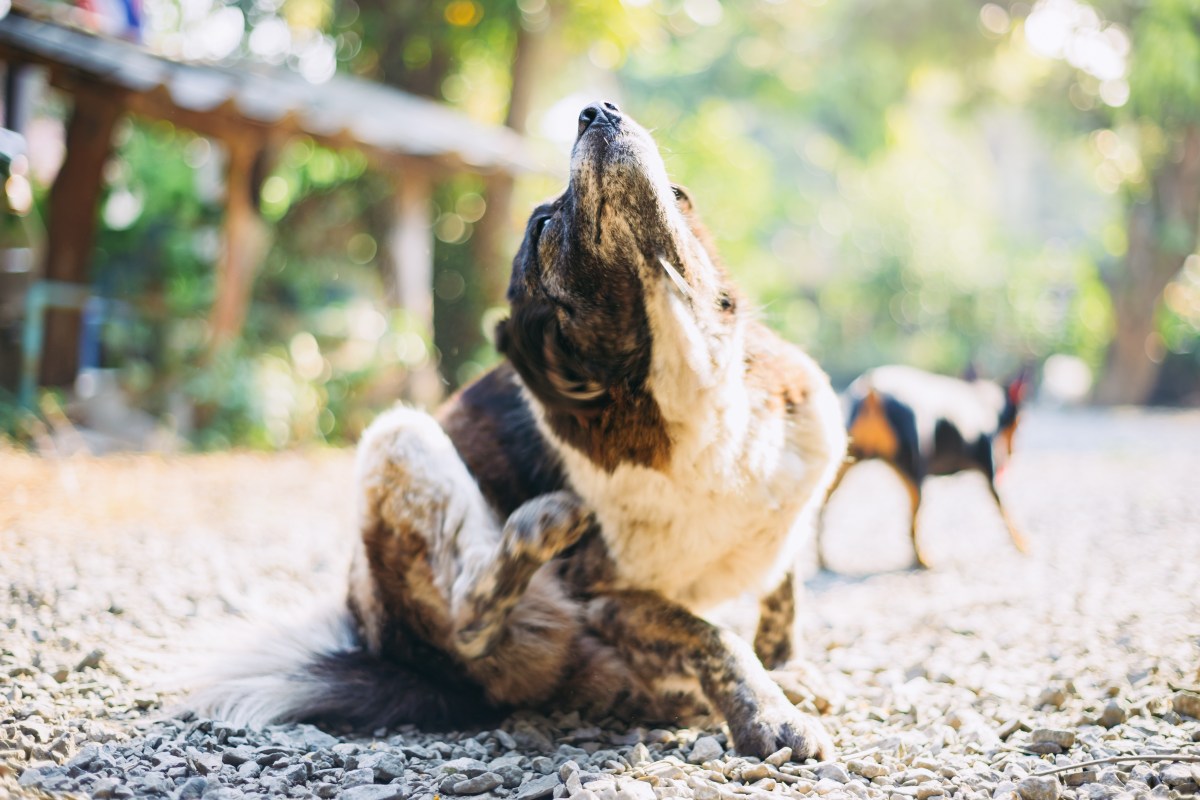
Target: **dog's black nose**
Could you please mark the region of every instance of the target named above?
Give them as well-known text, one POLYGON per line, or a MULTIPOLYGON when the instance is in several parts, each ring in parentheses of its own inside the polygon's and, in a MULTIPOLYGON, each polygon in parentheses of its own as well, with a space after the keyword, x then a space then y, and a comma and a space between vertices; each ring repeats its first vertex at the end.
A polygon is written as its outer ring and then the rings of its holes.
POLYGON ((620 120, 619 107, 614 103, 606 101, 601 103, 593 103, 584 108, 581 112, 578 119, 578 135, 582 135, 591 125, 611 125, 620 120))

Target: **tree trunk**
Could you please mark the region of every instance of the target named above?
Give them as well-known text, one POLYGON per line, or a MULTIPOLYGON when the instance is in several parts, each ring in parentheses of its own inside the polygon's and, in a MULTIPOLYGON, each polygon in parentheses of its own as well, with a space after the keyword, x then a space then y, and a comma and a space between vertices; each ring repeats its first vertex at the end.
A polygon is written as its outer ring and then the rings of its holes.
POLYGON ((1164 290, 1181 268, 1186 257, 1195 251, 1200 229, 1200 125, 1192 124, 1185 128, 1178 144, 1152 177, 1150 197, 1130 205, 1128 224, 1128 250, 1122 271, 1110 281, 1116 329, 1108 354, 1105 374, 1097 389, 1096 400, 1102 404, 1141 404, 1148 399, 1155 388, 1161 364, 1161 354, 1154 351, 1159 345, 1154 340, 1156 314, 1164 290))
MULTIPOLYGON (((512 254, 508 252, 508 240, 512 232, 512 202, 515 183, 512 175, 500 172, 488 176, 485 180, 486 212, 476 225, 473 238, 473 253, 478 276, 483 288, 482 294, 485 307, 504 303, 512 254)), ((526 134, 528 117, 531 109, 534 91, 541 68, 543 45, 546 39, 546 31, 530 32, 518 23, 513 66, 510 98, 505 125, 518 133, 526 134)))

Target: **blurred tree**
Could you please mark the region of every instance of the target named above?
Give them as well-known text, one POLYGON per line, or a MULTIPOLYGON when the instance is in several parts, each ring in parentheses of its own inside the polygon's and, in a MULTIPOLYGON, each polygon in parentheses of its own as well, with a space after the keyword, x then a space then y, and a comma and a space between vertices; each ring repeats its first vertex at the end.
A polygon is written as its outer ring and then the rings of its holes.
MULTIPOLYGON (((445 3, 412 3, 399 0, 348 0, 338 4, 333 27, 342 38, 351 32, 362 45, 348 62, 348 68, 412 93, 438 100, 457 102, 476 114, 524 133, 537 71, 540 40, 555 21, 552 14, 531 15, 521 8, 536 8, 535 4, 510 0, 451 0, 445 3), (468 86, 477 92, 474 98, 465 97, 468 86)), ((450 245, 437 254, 436 267, 443 290, 436 293, 436 342, 443 356, 442 373, 455 384, 459 367, 484 343, 478 320, 486 308, 503 302, 511 226, 512 179, 508 176, 489 176, 481 187, 467 180, 443 187, 438 193, 448 215, 456 218, 446 224, 463 232, 438 237, 450 245), (468 234, 457 209, 459 199, 467 193, 479 198, 483 216, 468 213, 475 225, 468 234), (471 246, 455 248, 469 234, 471 246)), ((388 214, 378 214, 377 225, 387 226, 388 214)))
POLYGON ((1113 113, 1136 142, 1143 167, 1140 175, 1124 187, 1127 211, 1127 252, 1122 265, 1108 276, 1116 325, 1097 399, 1104 403, 1144 403, 1155 388, 1165 352, 1156 322, 1161 311, 1164 290, 1182 268, 1187 257, 1196 252, 1200 227, 1200 3, 1196 0, 1155 0, 1147 3, 1131 3, 1120 9, 1130 16, 1132 43, 1128 102, 1113 113))
POLYGON ((1014 14, 1024 7, 1028 17, 1013 30, 1038 52, 1067 63, 1067 79, 1050 78, 1045 87, 1059 92, 1038 99, 1054 130, 1061 134, 1064 128, 1089 131, 1103 161, 1098 170, 1099 182, 1120 193, 1124 205, 1123 234, 1104 262, 1102 273, 1111 304, 1113 329, 1095 399, 1101 403, 1145 403, 1155 392, 1166 349, 1163 336, 1164 293, 1190 254, 1195 253, 1200 227, 1200 2, 1193 0, 1097 0, 1095 6, 1074 0, 1040 0, 1033 7, 1013 5, 1014 14))

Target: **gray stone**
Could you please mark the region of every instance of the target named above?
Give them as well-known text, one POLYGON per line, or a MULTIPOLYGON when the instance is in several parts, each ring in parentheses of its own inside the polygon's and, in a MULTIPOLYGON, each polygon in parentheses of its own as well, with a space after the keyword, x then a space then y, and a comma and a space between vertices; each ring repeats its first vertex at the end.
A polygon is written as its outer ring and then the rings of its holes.
POLYGON ((720 758, 724 755, 724 749, 715 737, 711 736, 702 736, 695 740, 688 757, 688 762, 695 764, 701 764, 705 762, 720 758))
POLYGON ((580 771, 579 764, 573 760, 567 760, 559 767, 558 774, 559 778, 565 783, 573 775, 577 775, 580 771))
POLYGON ((226 748, 221 754, 222 760, 225 764, 229 764, 236 767, 254 759, 254 754, 248 749, 242 747, 226 748))
POLYGON ((345 789, 335 796, 340 800, 404 800, 408 795, 408 787, 402 784, 372 784, 370 785, 360 785, 345 789))
POLYGON ((493 767, 493 771, 501 777, 505 788, 512 789, 519 787, 524 779, 525 772, 519 765, 513 764, 505 764, 498 767, 493 767))
POLYGON ((556 787, 562 785, 556 774, 549 774, 534 779, 518 787, 514 795, 515 800, 540 800, 551 795, 556 787))
POLYGON ((358 757, 358 769, 372 769, 376 783, 387 783, 404 775, 406 760, 401 756, 387 752, 374 752, 358 757))
POLYGON ((1076 737, 1073 731, 1064 729, 1046 728, 1036 728, 1030 733, 1030 738, 1033 743, 1052 743, 1059 746, 1064 751, 1069 749, 1074 746, 1076 737))
POLYGON ((360 769, 348 770, 344 773, 341 784, 347 787, 374 783, 374 770, 364 768, 360 769))
POLYGON ((1172 706, 1175 712, 1181 715, 1196 719, 1200 719, 1200 694, 1187 691, 1177 691, 1172 699, 1172 706))
POLYGON ((851 781, 851 777, 844 766, 837 763, 825 763, 818 766, 815 771, 818 779, 827 779, 836 781, 842 784, 846 784, 851 781))
POLYGON ((175 796, 177 800, 198 800, 204 795, 209 783, 208 779, 199 776, 188 779, 180 786, 178 792, 175 796))
POLYGON ((502 785, 502 778, 494 772, 486 772, 480 775, 462 780, 453 785, 452 792, 458 795, 475 795, 490 791, 502 785))
POLYGON ((157 773, 149 773, 141 778, 140 784, 137 788, 138 794, 151 794, 165 797, 170 795, 174 789, 174 783, 164 775, 157 773))
POLYGON ((215 784, 211 784, 203 796, 203 800, 242 800, 245 796, 243 792, 237 788, 229 786, 222 786, 215 784))
POLYGON ((1056 777, 1052 776, 1029 776, 1020 780, 1017 785, 1017 791, 1024 800, 1058 800, 1061 794, 1061 785, 1056 777))
POLYGON ((308 776, 308 766, 302 762, 289 764, 281 769, 272 769, 273 774, 272 777, 276 777, 280 780, 293 786, 305 783, 308 776))
POLYGON ((1169 786, 1174 787, 1193 782, 1195 781, 1192 770, 1187 764, 1179 763, 1171 763, 1164 767, 1161 771, 1159 776, 1161 780, 1169 786))
POLYGON ((470 778, 476 777, 488 771, 488 765, 478 759, 463 757, 443 763, 440 767, 442 774, 456 774, 470 778))
POLYGON ((1067 773, 1064 777, 1064 782, 1070 786, 1079 786, 1097 781, 1099 776, 1098 770, 1094 767, 1089 767, 1081 770, 1067 773))
POLYGON ((1127 718, 1127 714, 1126 710, 1116 699, 1112 699, 1106 705, 1098 721, 1101 726, 1110 729, 1124 723, 1127 718))
POLYGON ((37 786, 46 787, 67 779, 66 768, 58 766, 41 766, 27 769, 22 773, 18 781, 19 785, 23 787, 33 787, 37 786))

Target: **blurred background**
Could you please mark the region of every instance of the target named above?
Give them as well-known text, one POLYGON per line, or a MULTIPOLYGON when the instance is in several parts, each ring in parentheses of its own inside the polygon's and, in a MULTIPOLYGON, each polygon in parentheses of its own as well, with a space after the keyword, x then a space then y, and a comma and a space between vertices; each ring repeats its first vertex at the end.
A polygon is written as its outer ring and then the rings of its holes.
POLYGON ((767 323, 812 352, 840 386, 875 364, 902 362, 941 372, 1005 379, 1027 365, 1039 369, 1039 400, 1051 404, 1200 404, 1200 3, 1195 0, 1039 0, 1035 4, 924 0, 754 1, 688 0, 83 0, 73 3, 14 1, 0 25, 0 58, 5 64, 4 212, 0 240, 0 432, 19 443, 87 435, 79 446, 141 448, 279 447, 353 441, 377 411, 401 397, 429 405, 496 362, 489 334, 502 314, 510 262, 531 204, 561 190, 578 110, 595 98, 612 99, 655 133, 673 178, 689 188, 725 259, 767 323))

